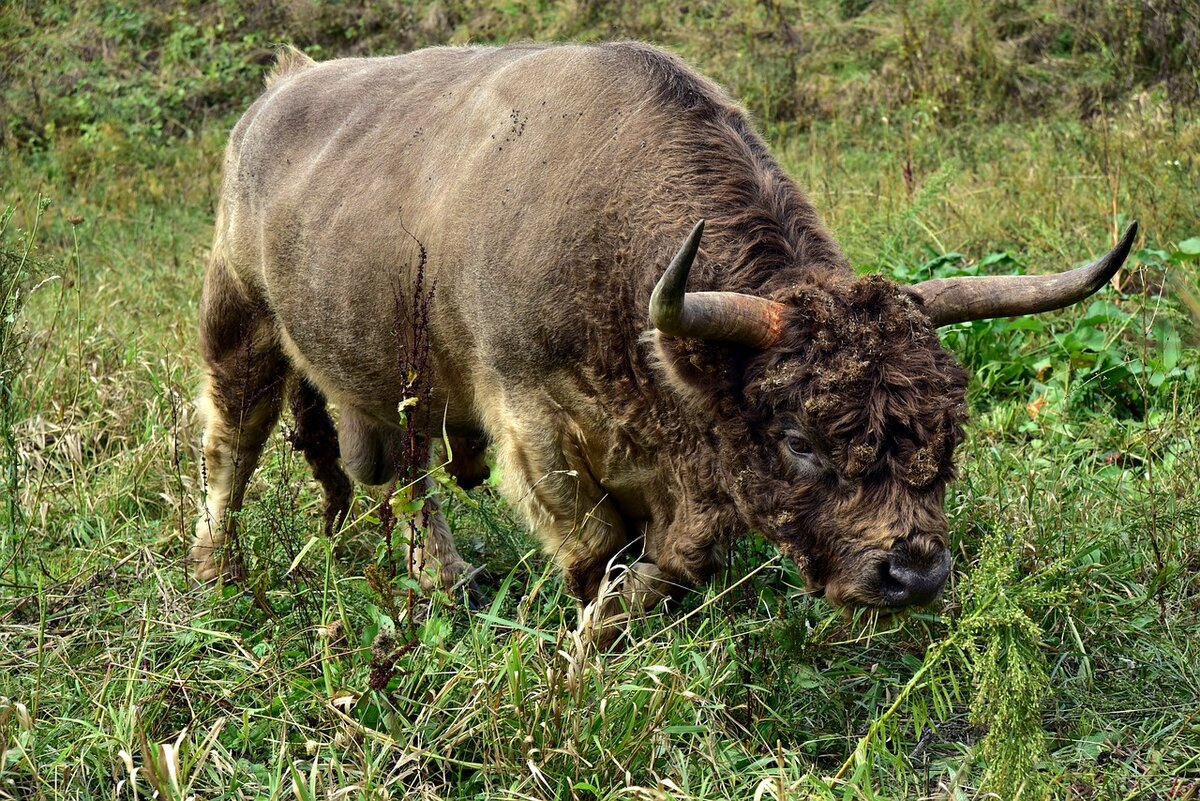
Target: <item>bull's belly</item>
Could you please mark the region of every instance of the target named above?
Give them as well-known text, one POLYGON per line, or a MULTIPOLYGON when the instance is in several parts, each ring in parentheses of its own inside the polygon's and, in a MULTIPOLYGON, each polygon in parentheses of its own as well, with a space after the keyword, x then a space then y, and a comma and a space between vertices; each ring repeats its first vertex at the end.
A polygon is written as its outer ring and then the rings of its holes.
POLYGON ((436 369, 430 369, 432 385, 426 398, 417 397, 425 393, 419 385, 411 385, 404 379, 396 352, 372 354, 369 348, 363 348, 352 354, 340 352, 336 344, 327 342, 310 343, 307 349, 300 345, 286 327, 281 326, 280 341, 295 371, 305 378, 344 414, 352 414, 383 430, 398 430, 408 421, 425 429, 435 438, 444 432, 451 436, 476 439, 485 436, 467 402, 470 393, 441 379, 436 369), (428 408, 422 408, 421 399, 428 408))

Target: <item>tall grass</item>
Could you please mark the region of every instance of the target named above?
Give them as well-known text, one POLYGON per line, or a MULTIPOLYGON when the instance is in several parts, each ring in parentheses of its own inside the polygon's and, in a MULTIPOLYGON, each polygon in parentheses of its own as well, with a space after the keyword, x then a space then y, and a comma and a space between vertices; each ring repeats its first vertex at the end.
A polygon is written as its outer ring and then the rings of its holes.
MULTIPOLYGON (((26 365, 26 351, 28 333, 22 311, 31 288, 31 279, 38 274, 40 265, 35 258, 34 249, 42 216, 49 204, 48 200, 38 197, 36 204, 32 228, 28 233, 11 230, 16 207, 9 205, 0 216, 0 454, 3 458, 3 467, 0 483, 4 493, 3 529, 0 533, 0 554, 13 553, 26 521, 19 501, 23 474, 16 427, 27 410, 25 400, 18 390, 26 365)), ((0 573, 7 572, 8 564, 0 573)))

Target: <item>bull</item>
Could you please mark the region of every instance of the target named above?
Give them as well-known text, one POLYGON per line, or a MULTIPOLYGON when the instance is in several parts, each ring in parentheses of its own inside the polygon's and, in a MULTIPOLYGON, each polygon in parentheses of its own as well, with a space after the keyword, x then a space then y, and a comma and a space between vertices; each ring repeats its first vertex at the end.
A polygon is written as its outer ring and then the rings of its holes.
MULTIPOLYGON (((331 530, 349 506, 351 476, 371 485, 390 481, 402 429, 399 408, 411 383, 396 355, 427 331, 429 399, 407 422, 445 432, 453 457, 447 469, 467 487, 486 477, 485 446, 501 469, 501 491, 561 568, 573 596, 595 602, 611 566, 624 559, 621 603, 644 609, 712 576, 729 544, 754 529, 797 563, 809 588, 835 604, 895 608, 930 602, 940 593, 950 571, 944 498, 964 424, 967 374, 938 340, 937 328, 950 323, 1058 309, 1096 292, 1121 267, 1137 230, 1132 225, 1115 249, 1086 267, 1052 275, 949 278, 902 287, 876 274, 858 278, 806 198, 770 155, 745 114, 719 87, 662 49, 625 42, 591 45, 434 48, 395 57, 314 62, 294 49, 281 53, 263 92, 231 131, 200 311, 207 494, 190 555, 197 580, 218 577, 233 518, 290 385, 297 440, 324 488, 326 526, 331 530), (420 269, 432 290, 419 312, 396 302, 420 269), (336 430, 325 401, 339 409, 336 430)), ((460 580, 466 568, 434 498, 425 507, 422 559, 445 586, 460 580)))

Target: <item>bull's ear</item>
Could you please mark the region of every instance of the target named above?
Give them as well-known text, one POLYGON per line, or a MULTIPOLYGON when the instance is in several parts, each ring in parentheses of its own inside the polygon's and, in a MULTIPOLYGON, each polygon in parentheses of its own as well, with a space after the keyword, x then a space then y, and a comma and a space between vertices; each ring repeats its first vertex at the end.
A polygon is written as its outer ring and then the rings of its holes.
POLYGON ((699 410, 708 410, 716 413, 715 406, 721 396, 727 396, 732 374, 727 359, 715 358, 712 346, 700 340, 684 339, 667 336, 658 331, 652 331, 644 335, 644 341, 651 350, 651 365, 667 387, 678 397, 699 410))

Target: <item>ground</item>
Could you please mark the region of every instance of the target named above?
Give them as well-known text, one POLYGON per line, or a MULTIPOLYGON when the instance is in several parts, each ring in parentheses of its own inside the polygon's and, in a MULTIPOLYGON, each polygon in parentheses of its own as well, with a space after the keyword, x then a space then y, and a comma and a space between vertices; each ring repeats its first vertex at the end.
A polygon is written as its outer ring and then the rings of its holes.
MULTIPOLYGON (((1200 317, 1200 21, 1189 3, 917 0, 913 2, 597 2, 238 4, 230 0, 163 3, 8 2, 0 13, 0 204, 9 204, 0 253, 0 798, 697 798, 1196 798, 1200 793, 1200 423, 1196 318, 1200 317), (447 511, 465 556, 485 568, 486 606, 472 613, 458 597, 426 598, 392 577, 378 498, 361 493, 339 538, 323 538, 317 489, 281 431, 272 441, 242 521, 249 579, 216 592, 188 585, 184 555, 199 495, 196 307, 226 131, 259 88, 274 42, 290 40, 318 59, 447 43, 625 36, 670 45, 748 104, 777 158, 807 191, 856 266, 906 280, 946 274, 1059 270, 1105 251, 1132 218, 1142 229, 1129 269, 1089 304, 1034 320, 980 322, 948 328, 943 337, 972 371, 970 432, 948 502, 956 570, 940 605, 896 619, 844 616, 804 594, 794 569, 751 536, 732 554, 728 570, 674 613, 637 624, 622 652, 587 656, 573 640, 574 608, 554 571, 489 487, 451 493, 447 511)), ((398 493, 396 537, 405 532, 411 503, 398 493)))

